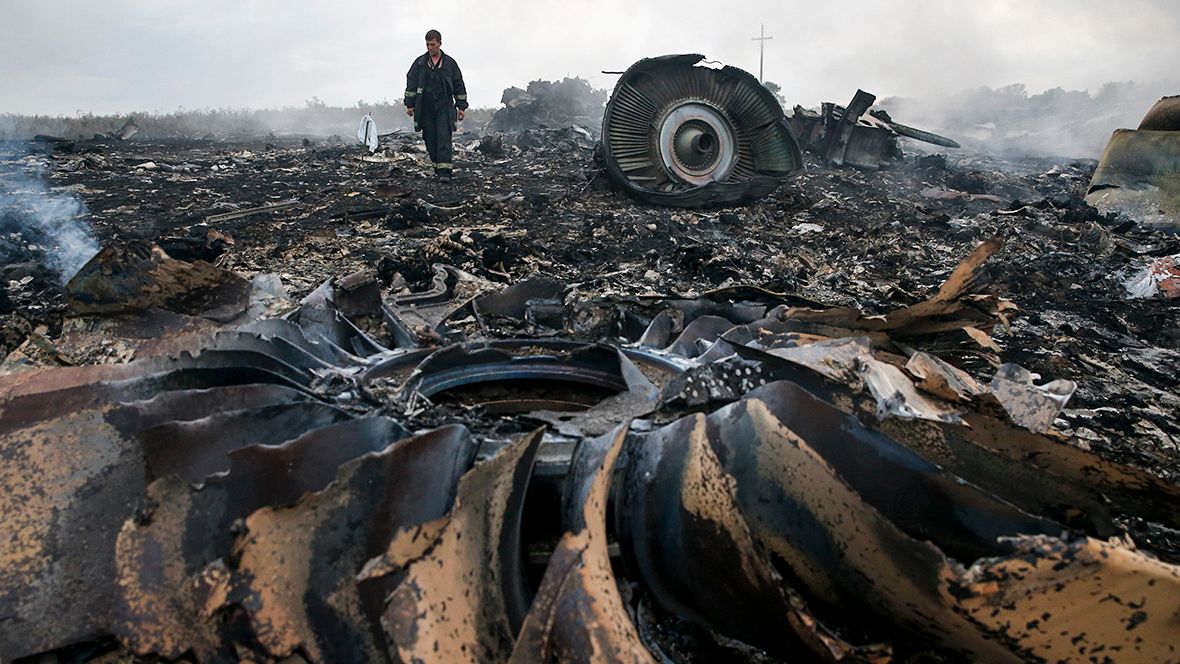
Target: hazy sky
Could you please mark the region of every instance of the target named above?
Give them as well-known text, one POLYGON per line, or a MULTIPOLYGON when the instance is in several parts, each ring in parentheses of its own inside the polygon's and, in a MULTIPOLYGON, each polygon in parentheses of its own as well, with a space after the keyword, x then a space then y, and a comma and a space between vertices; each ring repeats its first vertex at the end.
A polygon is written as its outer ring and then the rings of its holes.
POLYGON ((599 87, 612 87, 616 78, 599 71, 624 69, 640 57, 693 51, 757 73, 759 23, 766 25, 765 77, 781 84, 788 104, 814 105, 822 100, 847 101, 858 86, 881 96, 917 96, 956 92, 972 86, 1024 83, 1032 93, 1051 87, 1096 90, 1103 82, 1117 80, 1160 81, 1160 95, 1180 93, 1180 5, 1178 0, 845 0, 841 2, 786 0, 692 0, 561 2, 542 0, 405 2, 349 0, 0 0, 0 112, 64 114, 175 110, 179 108, 300 106, 314 95, 331 104, 401 98, 407 66, 422 50, 425 30, 436 27, 444 34, 443 48, 461 63, 473 106, 498 107, 502 89, 534 80, 580 75, 599 87))

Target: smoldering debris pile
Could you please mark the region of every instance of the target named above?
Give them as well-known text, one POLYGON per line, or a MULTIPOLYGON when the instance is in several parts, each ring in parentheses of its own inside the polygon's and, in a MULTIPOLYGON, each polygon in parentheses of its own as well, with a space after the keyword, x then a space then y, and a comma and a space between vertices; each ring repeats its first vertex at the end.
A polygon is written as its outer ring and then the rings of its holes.
POLYGON ((601 125, 606 91, 594 89, 584 78, 567 78, 554 82, 539 80, 530 82, 525 90, 513 86, 504 91, 501 100, 504 107, 496 111, 490 122, 489 128, 494 131, 509 132, 537 129, 558 129, 570 126, 580 126, 596 133, 601 125))
POLYGON ((456 142, 456 180, 437 182, 416 136, 387 136, 378 150, 272 141, 79 142, 72 151, 37 152, 51 193, 64 187, 80 196, 104 250, 66 286, 42 285, 62 305, 38 313, 27 281, 3 283, 13 305, 0 324, 7 353, 0 391, 0 559, 0 660, 20 657, 318 661, 580 661, 602 652, 648 661, 1018 661, 1100 656, 1116 661, 1174 660, 1180 489, 1177 299, 1128 297, 1127 280, 1180 251, 1176 236, 1082 202, 1095 163, 947 155, 902 158, 882 171, 833 168, 812 152, 797 177, 749 206, 684 210, 644 206, 586 179, 593 143, 556 129, 537 131, 533 148, 466 135, 456 142))

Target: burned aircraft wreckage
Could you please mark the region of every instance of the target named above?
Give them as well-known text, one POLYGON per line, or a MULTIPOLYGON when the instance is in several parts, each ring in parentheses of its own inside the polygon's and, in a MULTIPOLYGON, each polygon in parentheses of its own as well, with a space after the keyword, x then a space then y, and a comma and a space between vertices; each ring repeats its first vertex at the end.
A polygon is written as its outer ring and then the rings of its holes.
MULTIPOLYGON (((227 233, 201 225, 202 242, 112 241, 63 288, 69 309, 61 334, 77 348, 131 347, 131 362, 25 369, 0 383, 0 557, 0 662, 52 652, 61 662, 106 656, 217 661, 1180 661, 1180 488, 1171 474, 1058 430, 1079 382, 1063 379, 1038 385, 1028 370, 987 353, 1001 331, 1020 324, 1021 308, 989 286, 989 267, 1009 244, 1090 242, 1047 208, 1014 206, 986 222, 1056 220, 1044 236, 958 234, 960 251, 923 296, 869 309, 732 281, 686 294, 603 288, 607 281, 550 263, 549 275, 505 280, 509 251, 471 260, 472 238, 491 234, 486 223, 455 236, 461 206, 408 201, 399 195, 392 235, 440 225, 444 233, 422 254, 443 257, 410 286, 382 264, 326 279, 289 307, 273 274, 246 276, 198 258, 239 251, 227 233)), ((624 74, 604 117, 600 158, 609 177, 636 199, 684 208, 767 197, 809 159, 877 168, 893 157, 891 139, 919 132, 868 112, 870 95, 795 120, 805 155, 776 101, 744 71, 695 66, 699 55, 642 60, 624 74)), ((1172 355, 1147 348, 1130 367, 1147 382, 1172 355)), ((465 205, 499 218, 513 213, 512 198, 490 196, 465 205)), ((22 352, 67 355, 39 332, 22 352)), ((705 234, 704 225, 660 218, 671 232, 705 234)), ((268 213, 266 205, 203 217, 224 220, 268 213)), ((988 205, 987 199, 939 198, 928 204, 988 205)), ((1096 428, 1106 411, 1068 415, 1096 428)), ((1175 395, 1142 382, 1169 409, 1175 395)), ((534 213, 553 199, 530 192, 534 213)), ((762 261, 753 234, 742 249, 762 261)), ((588 225, 585 243, 607 235, 588 225)), ((374 187, 395 187, 393 170, 374 187)))

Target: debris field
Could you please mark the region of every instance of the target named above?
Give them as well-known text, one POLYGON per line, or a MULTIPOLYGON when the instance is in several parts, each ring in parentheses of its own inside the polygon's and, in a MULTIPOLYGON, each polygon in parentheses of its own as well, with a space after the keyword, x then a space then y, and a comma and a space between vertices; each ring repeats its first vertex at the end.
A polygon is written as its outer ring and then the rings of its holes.
MULTIPOLYGON (((0 183, 20 204, 0 208, 0 345, 4 358, 0 392, 0 661, 516 661, 776 662, 781 661, 1180 661, 1180 394, 1174 228, 1084 203, 1097 160, 1001 159, 922 146, 901 133, 887 162, 843 168, 803 136, 802 169, 766 195, 741 206, 657 207, 612 189, 593 126, 523 126, 501 122, 485 132, 456 135, 456 179, 439 183, 416 134, 383 134, 378 151, 319 138, 38 140, 4 146, 0 183), (58 248, 25 219, 36 200, 57 201, 95 236, 102 250, 69 275, 52 269, 58 248)), ((513 117, 527 117, 523 94, 514 94, 513 117)))

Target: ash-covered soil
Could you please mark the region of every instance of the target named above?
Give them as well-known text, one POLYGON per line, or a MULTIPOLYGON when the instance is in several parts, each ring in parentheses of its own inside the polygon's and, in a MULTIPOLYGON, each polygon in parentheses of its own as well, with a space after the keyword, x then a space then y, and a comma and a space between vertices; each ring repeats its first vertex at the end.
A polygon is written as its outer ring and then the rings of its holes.
MULTIPOLYGON (((1071 379, 1080 385, 1055 427, 1068 442, 1176 481, 1180 476, 1180 401, 1175 368, 1180 357, 1179 300, 1128 300, 1124 281, 1154 258, 1180 250, 1176 235, 1123 217, 1104 217, 1081 202, 1095 161, 1041 160, 1000 161, 977 155, 908 156, 890 170, 875 172, 825 168, 808 156, 807 170, 769 197, 751 206, 693 211, 641 206, 596 181, 592 137, 578 129, 530 131, 488 138, 456 135, 456 177, 446 184, 433 177, 419 137, 410 133, 387 137, 375 157, 362 147, 294 139, 130 141, 79 141, 68 148, 37 143, 10 145, 0 168, 5 174, 42 172, 55 195, 74 195, 86 202, 83 217, 100 243, 131 239, 155 240, 179 258, 205 258, 245 276, 273 271, 297 298, 327 279, 368 268, 393 287, 419 290, 429 281, 432 263, 446 263, 505 285, 538 274, 572 284, 579 294, 692 294, 739 283, 877 314, 930 297, 958 262, 985 238, 1003 237, 1007 246, 988 263, 989 290, 1020 306, 1009 325, 990 329, 995 348, 964 335, 931 351, 986 381, 1003 361, 1019 363, 1047 380, 1071 379), (235 219, 208 221, 210 217, 284 202, 292 205, 235 219)), ((3 352, 10 353, 33 336, 50 345, 61 328, 64 300, 53 274, 9 255, 0 309, 3 352)), ((10 255, 24 247, 26 262, 46 250, 5 227, 10 255)), ((56 361, 105 361, 98 355, 56 361)))

